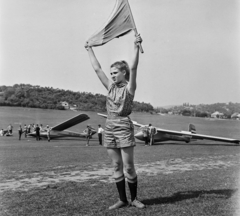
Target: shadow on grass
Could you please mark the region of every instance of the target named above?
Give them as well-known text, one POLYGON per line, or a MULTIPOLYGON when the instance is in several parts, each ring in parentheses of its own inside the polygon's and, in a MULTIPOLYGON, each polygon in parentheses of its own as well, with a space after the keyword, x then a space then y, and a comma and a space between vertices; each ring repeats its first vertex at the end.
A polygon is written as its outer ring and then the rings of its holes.
POLYGON ((173 203, 189 199, 198 198, 203 196, 212 195, 226 199, 230 198, 237 190, 238 189, 220 189, 218 190, 211 190, 205 191, 207 190, 195 191, 187 191, 174 193, 172 196, 168 197, 159 197, 150 199, 142 200, 144 204, 148 205, 167 204, 173 204, 173 203))

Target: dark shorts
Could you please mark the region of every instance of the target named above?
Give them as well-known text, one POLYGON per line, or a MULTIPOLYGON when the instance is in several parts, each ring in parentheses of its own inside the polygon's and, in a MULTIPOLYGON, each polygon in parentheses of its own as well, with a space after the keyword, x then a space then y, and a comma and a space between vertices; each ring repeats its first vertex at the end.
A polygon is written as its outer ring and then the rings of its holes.
POLYGON ((128 147, 135 146, 134 130, 134 126, 130 118, 128 117, 108 117, 106 121, 106 125, 104 133, 104 146, 108 148, 123 148, 128 147))

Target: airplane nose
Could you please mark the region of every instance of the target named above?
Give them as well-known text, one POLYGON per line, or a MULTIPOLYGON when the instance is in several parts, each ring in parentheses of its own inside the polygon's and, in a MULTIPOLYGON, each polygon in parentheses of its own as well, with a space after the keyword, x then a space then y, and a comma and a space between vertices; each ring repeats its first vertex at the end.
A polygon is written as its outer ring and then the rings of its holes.
POLYGON ((143 135, 141 131, 139 133, 138 131, 135 135, 135 139, 136 138, 140 140, 143 140, 143 135))

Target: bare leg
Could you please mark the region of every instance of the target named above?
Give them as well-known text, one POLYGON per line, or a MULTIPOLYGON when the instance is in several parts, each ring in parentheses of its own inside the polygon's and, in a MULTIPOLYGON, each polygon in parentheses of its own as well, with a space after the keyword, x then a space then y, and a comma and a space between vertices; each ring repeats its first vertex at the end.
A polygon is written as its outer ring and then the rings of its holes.
POLYGON ((151 146, 153 142, 153 138, 151 134, 150 136, 150 144, 151 146))
POLYGON ((129 147, 125 148, 122 148, 121 151, 122 158, 125 172, 126 172, 126 177, 130 179, 132 179, 136 177, 137 176, 136 173, 134 165, 134 147, 129 147))
POLYGON ((125 172, 126 172, 126 175, 131 195, 131 205, 136 207, 139 208, 144 208, 145 206, 144 204, 137 200, 137 182, 138 184, 137 176, 134 164, 134 147, 129 147, 125 148, 122 148, 121 150, 123 163, 125 172))
POLYGON ((86 146, 89 146, 89 142, 90 136, 87 136, 87 142, 86 146))
POLYGON ((117 178, 123 175, 123 163, 122 159, 121 150, 119 149, 111 148, 107 148, 107 152, 109 156, 112 160, 112 163, 114 168, 114 172, 113 177, 116 178, 117 178))
POLYGON ((114 172, 113 176, 115 180, 119 195, 120 200, 113 205, 109 207, 109 210, 117 209, 123 207, 127 205, 128 203, 126 195, 125 184, 125 178, 123 172, 123 165, 121 151, 122 150, 118 149, 107 148, 108 155, 109 155, 112 160, 112 163, 114 168, 114 172))

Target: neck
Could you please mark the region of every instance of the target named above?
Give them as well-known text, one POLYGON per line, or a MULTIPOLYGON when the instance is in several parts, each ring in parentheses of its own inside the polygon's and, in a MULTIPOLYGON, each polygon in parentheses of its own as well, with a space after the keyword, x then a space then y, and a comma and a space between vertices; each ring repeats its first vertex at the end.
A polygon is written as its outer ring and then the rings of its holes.
POLYGON ((125 86, 127 83, 126 81, 121 81, 123 82, 115 83, 116 86, 121 87, 125 86))

